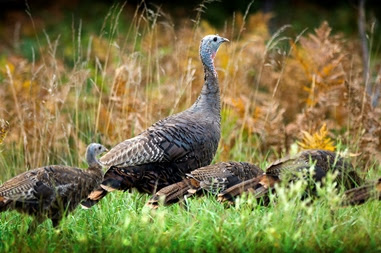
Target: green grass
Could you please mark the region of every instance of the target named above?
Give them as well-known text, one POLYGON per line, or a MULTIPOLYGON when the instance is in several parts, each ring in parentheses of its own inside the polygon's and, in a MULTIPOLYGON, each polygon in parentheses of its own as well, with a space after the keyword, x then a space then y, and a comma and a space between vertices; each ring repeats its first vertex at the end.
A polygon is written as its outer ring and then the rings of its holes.
POLYGON ((260 250, 267 252, 277 251, 282 252, 306 251, 365 252, 379 252, 381 248, 381 218, 380 214, 381 202, 371 201, 361 206, 343 208, 339 206, 338 197, 327 187, 322 190, 322 197, 311 203, 300 201, 298 195, 299 184, 290 190, 279 189, 280 195, 270 207, 259 206, 250 198, 243 197, 232 206, 222 205, 211 196, 187 200, 187 205, 175 205, 168 207, 162 207, 153 212, 143 206, 149 195, 134 192, 109 194, 100 204, 89 210, 78 209, 63 220, 58 229, 54 229, 49 220, 39 226, 35 234, 30 235, 26 233, 28 223, 32 219, 14 212, 0 213, 0 252, 124 252, 128 251, 141 252, 243 252, 260 250))

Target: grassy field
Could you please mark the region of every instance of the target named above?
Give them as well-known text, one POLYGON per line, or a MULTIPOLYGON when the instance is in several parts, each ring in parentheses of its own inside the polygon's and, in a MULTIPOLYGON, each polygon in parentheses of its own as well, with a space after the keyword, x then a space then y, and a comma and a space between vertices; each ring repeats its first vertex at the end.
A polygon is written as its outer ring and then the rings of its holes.
MULTIPOLYGON (((286 24, 271 35, 267 25, 272 15, 261 13, 237 13, 227 20, 224 28, 218 29, 202 19, 202 11, 208 11, 203 5, 199 7, 193 20, 173 20, 160 9, 150 9, 144 5, 135 10, 116 5, 107 10, 93 9, 100 19, 94 20, 52 11, 36 15, 30 10, 22 15, 19 23, 3 27, 0 33, 4 42, 0 46, 0 117, 9 122, 9 131, 2 139, 0 158, 0 183, 28 169, 50 164, 63 164, 85 168, 84 153, 88 143, 99 142, 109 147, 137 134, 159 119, 189 107, 197 97, 203 84, 203 74, 198 52, 200 39, 207 34, 218 33, 232 41, 220 48, 215 60, 222 94, 222 136, 214 162, 232 160, 252 162, 263 168, 276 158, 308 148, 319 148, 338 151, 349 158, 362 177, 369 179, 381 176, 381 109, 374 99, 380 80, 379 38, 369 30, 370 65, 368 76, 364 79, 360 42, 354 35, 346 35, 331 29, 328 23, 322 21, 318 26, 299 31, 286 24), (53 13, 57 17, 51 21, 48 17, 53 13)), ((359 207, 340 207, 341 193, 329 182, 319 191, 319 198, 301 201, 300 196, 304 186, 301 181, 289 188, 279 187, 277 196, 269 207, 260 206, 250 197, 244 197, 231 206, 219 204, 213 196, 187 200, 186 204, 160 208, 153 212, 143 207, 149 196, 134 192, 109 194, 100 204, 89 210, 78 209, 63 220, 58 230, 53 229, 50 222, 44 222, 32 236, 26 233, 31 218, 14 212, 0 213, 0 252, 92 252, 96 251, 117 252, 123 251, 164 252, 188 251, 192 252, 289 251, 381 252, 381 201, 371 201, 359 207)))
POLYGON ((90 210, 78 209, 62 222, 58 230, 53 229, 49 221, 40 226, 35 234, 31 235, 26 234, 28 218, 15 213, 1 213, 1 235, 0 250, 4 252, 109 252, 134 251, 141 252, 177 252, 181 251, 200 252, 243 252, 260 250, 267 252, 276 251, 361 252, 379 252, 381 243, 380 235, 381 221, 380 211, 381 202, 372 201, 358 207, 343 208, 338 206, 339 198, 329 187, 321 191, 322 197, 311 204, 297 200, 298 190, 281 192, 276 203, 268 207, 259 206, 245 197, 231 207, 224 207, 211 196, 197 199, 189 199, 187 205, 176 205, 161 208, 154 212, 145 209, 144 204, 149 195, 118 193, 107 196, 101 204, 90 210))

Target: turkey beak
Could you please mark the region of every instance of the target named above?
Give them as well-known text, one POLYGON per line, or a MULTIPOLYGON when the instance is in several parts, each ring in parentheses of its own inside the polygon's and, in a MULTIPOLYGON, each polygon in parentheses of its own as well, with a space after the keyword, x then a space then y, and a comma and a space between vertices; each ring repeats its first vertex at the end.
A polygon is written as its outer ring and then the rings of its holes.
POLYGON ((222 43, 225 42, 231 42, 227 39, 222 37, 222 43))

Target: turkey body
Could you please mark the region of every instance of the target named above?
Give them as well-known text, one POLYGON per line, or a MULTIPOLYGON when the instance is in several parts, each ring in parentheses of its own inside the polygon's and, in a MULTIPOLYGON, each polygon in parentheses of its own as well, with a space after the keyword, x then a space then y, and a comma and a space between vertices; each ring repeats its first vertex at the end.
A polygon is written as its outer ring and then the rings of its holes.
POLYGON ((99 186, 103 178, 103 174, 102 167, 96 163, 95 156, 106 150, 101 144, 91 144, 88 149, 88 157, 95 160, 88 160, 89 165, 89 169, 85 171, 81 169, 62 165, 51 165, 31 170, 18 175, 5 182, 0 188, 0 212, 8 210, 14 210, 34 216, 37 224, 49 217, 52 221, 54 226, 57 226, 64 215, 75 209, 81 201, 87 197, 89 193, 99 186))
POLYGON ((229 201, 238 196, 244 192, 252 192, 257 197, 261 197, 267 194, 270 190, 274 189, 275 184, 282 182, 290 182, 298 179, 298 174, 302 173, 305 175, 309 173, 311 167, 313 172, 312 177, 313 182, 309 183, 321 182, 328 172, 337 172, 338 174, 336 180, 339 184, 343 184, 347 190, 357 185, 361 184, 362 181, 355 171, 350 163, 345 161, 342 157, 338 156, 336 153, 324 150, 305 150, 293 156, 288 156, 274 162, 267 167, 265 174, 262 175, 256 178, 250 179, 227 189, 219 195, 219 201, 229 201))
POLYGON ((172 115, 157 122, 137 136, 121 142, 100 158, 100 162, 109 168, 105 175, 100 188, 90 194, 89 198, 81 205, 86 208, 95 204, 109 192, 116 190, 121 190, 125 191, 134 188, 141 192, 152 194, 164 187, 180 181, 184 178, 185 174, 193 170, 210 164, 215 155, 220 137, 220 125, 221 121, 220 110, 220 94, 218 80, 213 61, 215 55, 220 45, 228 40, 217 35, 208 35, 201 40, 200 55, 204 67, 205 81, 201 93, 193 105, 185 111, 172 115))
POLYGON ((201 194, 205 191, 209 192, 213 194, 217 194, 236 184, 263 174, 262 170, 253 164, 242 162, 222 162, 207 166, 191 171, 186 178, 179 182, 163 188, 159 191, 148 201, 146 205, 152 208, 157 208, 162 200, 164 205, 172 204, 177 202, 185 196, 190 196, 197 193, 201 194))
POLYGON ((152 194, 157 190, 174 183, 180 181, 184 178, 185 174, 193 170, 210 164, 215 155, 220 137, 220 117, 216 121, 200 120, 192 120, 190 119, 202 117, 198 114, 190 114, 184 113, 181 115, 175 115, 157 123, 143 133, 147 139, 161 139, 153 145, 163 151, 163 159, 157 162, 153 162, 139 165, 121 166, 111 166, 106 173, 102 186, 118 190, 127 190, 135 187, 139 192, 152 194), (183 116, 187 120, 182 121, 183 116))

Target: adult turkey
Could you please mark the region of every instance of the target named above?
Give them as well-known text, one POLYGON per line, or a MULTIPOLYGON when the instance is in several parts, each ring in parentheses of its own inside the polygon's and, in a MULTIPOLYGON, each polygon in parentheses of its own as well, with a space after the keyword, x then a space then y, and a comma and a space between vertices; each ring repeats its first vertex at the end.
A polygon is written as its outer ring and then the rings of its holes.
POLYGON ((356 205, 365 203, 367 200, 372 199, 376 199, 381 200, 381 178, 377 179, 379 180, 369 182, 359 187, 351 189, 345 192, 345 196, 344 205, 356 205))
POLYGON ((244 192, 251 192, 258 198, 266 195, 270 190, 274 189, 274 185, 282 181, 290 182, 297 179, 299 174, 303 173, 307 178, 310 167, 313 169, 313 173, 312 177, 313 183, 317 182, 321 182, 328 172, 338 172, 336 179, 337 182, 344 185, 347 190, 361 184, 362 180, 354 170, 351 164, 336 154, 336 153, 324 150, 305 150, 293 156, 287 156, 274 162, 268 166, 265 173, 258 177, 244 181, 231 187, 218 195, 219 201, 230 201, 244 192))
POLYGON ((263 174, 263 170, 252 164, 244 162, 221 162, 219 163, 207 166, 191 171, 186 178, 179 182, 163 188, 154 195, 146 204, 148 206, 153 209, 158 207, 161 202, 165 205, 174 204, 186 196, 188 197, 197 193, 201 194, 205 191, 213 194, 217 194, 236 184, 263 174))
POLYGON ((27 171, 12 178, 0 186, 0 212, 8 210, 14 210, 31 215, 35 217, 31 227, 29 229, 33 229, 47 218, 51 219, 54 227, 58 225, 63 216, 75 209, 82 200, 86 199, 89 194, 101 184, 103 177, 102 165, 100 165, 96 156, 108 150, 100 144, 93 143, 88 146, 86 153, 86 159, 89 167, 86 171, 81 169, 62 165, 51 165, 27 171))
POLYGON ((88 208, 95 204, 109 192, 116 190, 128 190, 134 188, 141 192, 151 194, 164 187, 182 180, 187 172, 210 164, 216 152, 220 136, 220 93, 217 75, 214 65, 214 58, 221 44, 229 40, 217 35, 208 35, 201 40, 200 55, 204 69, 205 81, 201 93, 193 105, 185 111, 172 115, 157 122, 136 137, 120 142, 99 160, 105 166, 110 167, 105 174, 101 187, 92 193, 86 201, 82 203, 83 207, 88 208))

